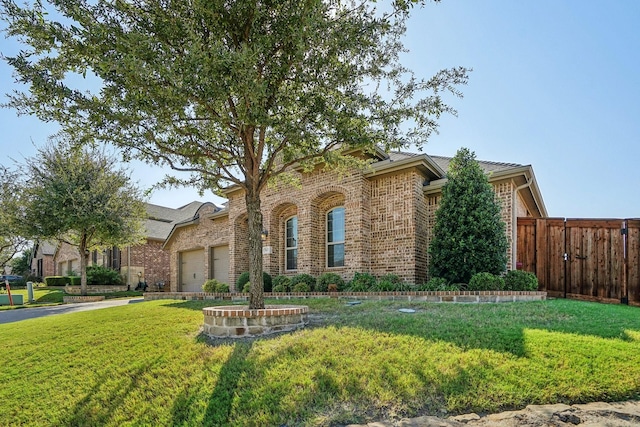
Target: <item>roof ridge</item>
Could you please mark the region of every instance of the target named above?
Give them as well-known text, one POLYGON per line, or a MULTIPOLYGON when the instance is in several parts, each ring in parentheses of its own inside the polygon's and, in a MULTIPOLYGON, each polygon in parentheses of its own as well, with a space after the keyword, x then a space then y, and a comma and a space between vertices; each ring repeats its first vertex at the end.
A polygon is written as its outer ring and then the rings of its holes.
MULTIPOLYGON (((497 165, 510 166, 523 166, 523 165, 519 163, 507 162, 494 161, 486 160, 482 160, 476 159, 477 162, 481 163, 497 165)), ((437 158, 451 160, 453 159, 453 157, 437 155, 428 155, 433 158, 437 158)))

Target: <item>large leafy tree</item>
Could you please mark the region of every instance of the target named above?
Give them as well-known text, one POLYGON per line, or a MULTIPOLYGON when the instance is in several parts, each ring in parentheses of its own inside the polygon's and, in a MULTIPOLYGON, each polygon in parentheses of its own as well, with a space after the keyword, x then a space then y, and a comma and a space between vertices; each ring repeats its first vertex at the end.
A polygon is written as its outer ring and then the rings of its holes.
POLYGON ((63 135, 53 139, 34 156, 26 160, 23 170, 24 182, 18 221, 20 225, 21 234, 35 239, 65 242, 77 248, 80 256, 81 292, 86 296, 87 288, 86 270, 90 251, 94 249, 139 243, 143 236, 146 213, 140 190, 131 182, 127 171, 119 167, 117 158, 100 149, 89 146, 75 147, 68 135, 63 135))
POLYGON ((433 236, 429 249, 430 253, 430 277, 442 277, 454 283, 468 283, 473 275, 480 272, 486 272, 497 274, 504 272, 506 268, 508 243, 505 232, 505 224, 501 218, 501 205, 495 200, 495 194, 484 173, 475 158, 475 153, 466 148, 460 148, 450 163, 447 174, 448 182, 443 186, 441 202, 436 214, 433 236))
POLYGON ((323 163, 327 168, 354 165, 356 158, 344 155, 355 150, 372 150, 377 144, 389 149, 423 144, 435 129, 441 113, 456 113, 442 98, 443 91, 460 96, 456 87, 467 82, 467 68, 444 69, 429 79, 420 79, 400 64, 399 54, 404 51, 402 39, 414 0, 383 2, 339 0, 189 0, 179 1, 95 0, 50 0, 55 13, 47 13, 40 2, 23 7, 10 0, 0 0, 2 18, 7 21, 7 32, 30 47, 7 60, 15 69, 18 82, 29 84, 29 92, 12 94, 9 104, 22 113, 35 114, 45 121, 57 121, 92 139, 115 143, 129 155, 192 174, 167 178, 166 183, 191 185, 214 191, 234 184, 244 191, 248 219, 251 292, 250 308, 263 308, 261 190, 276 177, 284 178, 294 164, 308 169, 323 163), (98 90, 84 92, 70 72, 101 82, 98 90))
POLYGON ((21 190, 19 183, 21 178, 17 171, 10 169, 5 166, 0 165, 0 273, 4 273, 4 267, 11 263, 13 257, 21 251, 26 248, 29 242, 25 237, 21 235, 15 219, 16 215, 20 208, 19 197, 21 190))

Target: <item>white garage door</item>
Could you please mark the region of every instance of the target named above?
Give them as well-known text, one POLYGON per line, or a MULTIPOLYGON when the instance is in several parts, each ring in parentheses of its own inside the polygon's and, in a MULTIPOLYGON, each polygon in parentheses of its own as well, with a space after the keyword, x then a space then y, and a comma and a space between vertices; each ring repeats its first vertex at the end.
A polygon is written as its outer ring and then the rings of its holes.
POLYGON ((203 292, 202 287, 206 278, 204 272, 204 252, 203 248, 198 250, 180 252, 180 288, 182 292, 203 292))

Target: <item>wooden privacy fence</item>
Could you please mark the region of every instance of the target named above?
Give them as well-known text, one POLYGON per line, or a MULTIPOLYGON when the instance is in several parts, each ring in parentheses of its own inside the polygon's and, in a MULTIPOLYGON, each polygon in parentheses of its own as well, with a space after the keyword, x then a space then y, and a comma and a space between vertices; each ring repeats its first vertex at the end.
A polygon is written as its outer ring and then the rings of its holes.
POLYGON ((633 304, 640 305, 640 219, 610 219, 518 218, 517 227, 517 268, 536 274, 540 285, 539 289, 547 292, 549 296, 633 304))

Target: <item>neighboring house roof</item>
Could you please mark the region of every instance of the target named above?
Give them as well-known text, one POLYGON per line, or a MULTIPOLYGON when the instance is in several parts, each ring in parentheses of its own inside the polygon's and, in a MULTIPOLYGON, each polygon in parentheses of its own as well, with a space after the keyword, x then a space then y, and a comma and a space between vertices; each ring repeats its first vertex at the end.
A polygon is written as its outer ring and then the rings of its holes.
POLYGON ((209 202, 203 202, 195 201, 176 209, 147 203, 146 207, 148 218, 145 223, 146 235, 148 239, 164 241, 170 234, 175 224, 192 219, 203 205, 213 205, 215 210, 215 205, 209 202))
POLYGON ((44 255, 54 255, 55 251, 56 251, 57 243, 52 242, 48 241, 41 241, 43 242, 38 242, 37 245, 36 251, 39 249, 43 256, 44 255))
POLYGON ((181 221, 173 223, 166 237, 163 247, 166 247, 176 229, 193 224, 198 224, 201 217, 214 218, 218 216, 224 216, 228 214, 228 202, 225 202, 223 209, 210 202, 206 202, 201 204, 192 216, 181 221))

